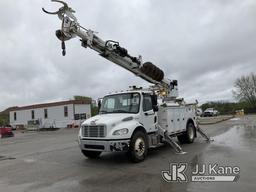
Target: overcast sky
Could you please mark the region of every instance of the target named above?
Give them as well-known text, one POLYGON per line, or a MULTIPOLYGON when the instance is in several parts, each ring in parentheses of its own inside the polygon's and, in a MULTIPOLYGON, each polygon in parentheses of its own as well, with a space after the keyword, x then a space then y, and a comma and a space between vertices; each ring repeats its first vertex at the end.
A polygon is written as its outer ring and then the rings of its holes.
MULTIPOLYGON (((207 101, 226 100, 233 100, 232 91, 234 82, 236 78, 256 71, 256 0, 128 0, 89 0, 69 0, 69 4, 76 11, 76 15, 81 25, 92 30, 99 32, 98 36, 105 40, 111 39, 119 41, 122 46, 128 49, 129 53, 135 56, 142 55, 144 61, 150 61, 164 70, 167 78, 178 79, 179 83, 180 96, 190 101, 197 99, 200 103, 207 101)), ((53 11, 60 6, 56 3, 52 3, 48 0, 0 0, 1 13, 0 22, 0 111, 11 106, 19 106, 37 103, 69 99, 76 95, 85 95, 96 99, 111 91, 126 89, 131 85, 147 86, 149 84, 125 70, 103 59, 91 50, 82 48, 78 39, 74 39, 66 43, 67 49, 66 58, 61 55, 60 43, 55 36, 55 30, 60 28, 60 21, 56 16, 46 15, 41 10, 41 6, 53 11)))

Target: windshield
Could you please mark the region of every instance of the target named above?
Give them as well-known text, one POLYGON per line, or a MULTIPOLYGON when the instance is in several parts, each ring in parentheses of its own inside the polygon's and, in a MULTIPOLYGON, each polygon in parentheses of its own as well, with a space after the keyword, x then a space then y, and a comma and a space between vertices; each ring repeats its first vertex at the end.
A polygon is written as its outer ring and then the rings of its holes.
POLYGON ((102 104, 100 110, 100 112, 101 114, 106 113, 137 113, 139 112, 140 100, 140 94, 138 93, 127 93, 123 94, 119 94, 107 96, 103 98, 102 104))

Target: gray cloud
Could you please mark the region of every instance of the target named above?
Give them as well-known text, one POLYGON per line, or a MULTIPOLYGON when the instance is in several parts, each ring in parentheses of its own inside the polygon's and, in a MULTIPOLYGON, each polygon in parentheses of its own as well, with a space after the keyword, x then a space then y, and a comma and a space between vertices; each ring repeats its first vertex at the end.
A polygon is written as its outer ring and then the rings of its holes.
MULTIPOLYGON (((151 61, 163 69, 169 78, 179 80, 180 96, 186 98, 190 101, 197 99, 201 102, 212 100, 232 100, 233 81, 238 77, 256 71, 256 60, 255 56, 256 48, 256 26, 255 22, 256 14, 256 2, 252 0, 218 0, 212 1, 208 0, 187 1, 183 0, 177 1, 163 0, 159 1, 153 0, 135 0, 127 1, 113 0, 105 1, 99 0, 91 1, 87 0, 81 1, 69 1, 70 5, 77 11, 76 15, 81 25, 99 32, 99 36, 105 39, 111 39, 118 40, 122 46, 126 47, 132 55, 142 55, 145 61, 151 61)), ((121 68, 100 57, 93 51, 81 48, 78 38, 67 43, 67 57, 61 57, 60 43, 54 34, 61 24, 57 17, 46 15, 41 11, 41 7, 45 7, 51 10, 58 8, 58 4, 43 0, 32 1, 26 0, 17 1, 16 0, 0 1, 1 12, 0 23, 0 75, 1 79, 0 88, 0 110, 10 106, 21 105, 66 99, 72 98, 73 95, 86 95, 97 98, 111 91, 127 89, 129 85, 147 86, 149 84, 138 78, 121 68)))

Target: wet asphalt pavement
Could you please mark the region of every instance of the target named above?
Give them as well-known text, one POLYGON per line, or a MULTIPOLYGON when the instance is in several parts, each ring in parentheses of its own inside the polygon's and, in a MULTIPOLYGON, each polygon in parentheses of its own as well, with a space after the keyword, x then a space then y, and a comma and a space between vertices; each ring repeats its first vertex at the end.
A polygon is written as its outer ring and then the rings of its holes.
POLYGON ((187 153, 183 155, 175 154, 173 150, 167 145, 157 149, 150 150, 148 157, 144 162, 137 164, 133 164, 128 161, 125 153, 111 153, 103 154, 100 159, 90 160, 83 157, 78 148, 76 138, 78 129, 66 129, 53 132, 25 133, 24 134, 17 132, 15 138, 0 139, 0 191, 7 192, 60 192, 73 191, 77 192, 84 191, 179 191, 228 191, 232 192, 241 191, 255 191, 256 187, 256 116, 246 116, 242 118, 236 118, 216 124, 202 126, 206 133, 215 140, 210 143, 206 143, 200 135, 193 144, 182 145, 183 149, 187 153), (167 182, 162 179, 161 171, 165 170, 169 170, 169 163, 188 163, 189 169, 193 170, 196 164, 216 164, 223 166, 236 166, 240 167, 240 172, 238 182, 187 182, 183 183, 171 182, 167 182))

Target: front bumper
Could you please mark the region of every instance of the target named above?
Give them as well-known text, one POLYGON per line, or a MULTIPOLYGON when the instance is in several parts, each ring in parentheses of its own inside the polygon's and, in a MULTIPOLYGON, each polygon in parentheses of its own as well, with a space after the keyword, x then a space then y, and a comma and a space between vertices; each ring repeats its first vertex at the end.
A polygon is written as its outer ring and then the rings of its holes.
POLYGON ((95 151, 110 152, 127 151, 129 148, 130 139, 111 140, 102 140, 98 139, 98 140, 82 138, 80 139, 79 140, 79 145, 81 150, 95 151))

